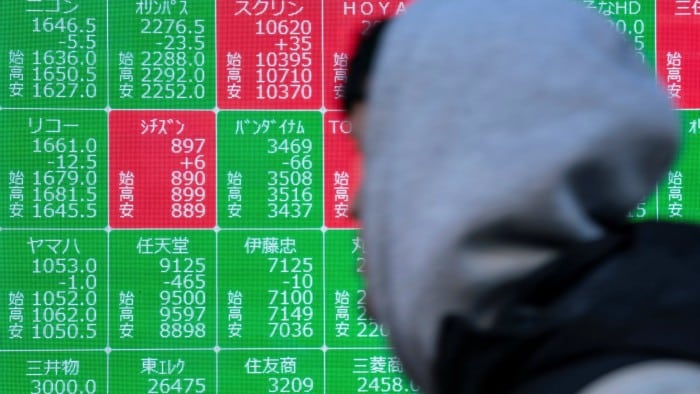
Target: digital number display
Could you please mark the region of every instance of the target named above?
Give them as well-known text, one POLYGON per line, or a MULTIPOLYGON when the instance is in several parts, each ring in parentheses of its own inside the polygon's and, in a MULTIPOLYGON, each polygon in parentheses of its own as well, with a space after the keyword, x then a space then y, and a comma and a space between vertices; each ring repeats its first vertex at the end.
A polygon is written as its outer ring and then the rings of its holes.
MULTIPOLYGON (((369 317, 361 275, 364 270, 363 245, 349 211, 361 177, 350 124, 340 107, 354 42, 379 18, 399 16, 411 4, 394 0, 161 0, 108 1, 78 0, 4 0, 0 6, 0 189, 0 370, 0 392, 14 394, 181 393, 417 393, 421 390, 405 376, 402 365, 387 343, 388 331, 369 317)), ((678 106, 684 139, 682 154, 652 195, 628 214, 631 220, 697 221, 700 217, 697 153, 700 149, 700 57, 692 40, 699 32, 700 8, 687 1, 622 0, 601 2, 580 0, 583 5, 606 16, 619 31, 624 33, 678 106)))

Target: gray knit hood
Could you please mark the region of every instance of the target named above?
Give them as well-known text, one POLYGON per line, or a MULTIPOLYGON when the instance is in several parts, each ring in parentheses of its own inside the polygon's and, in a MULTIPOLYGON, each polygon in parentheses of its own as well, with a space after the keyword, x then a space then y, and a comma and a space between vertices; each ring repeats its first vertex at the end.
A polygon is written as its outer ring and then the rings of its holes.
POLYGON ((364 183, 360 198, 368 272, 368 292, 376 318, 389 328, 393 345, 409 372, 426 393, 433 392, 430 374, 441 322, 447 314, 460 314, 485 327, 498 307, 497 295, 506 284, 548 263, 571 244, 602 238, 608 226, 625 221, 627 212, 648 194, 673 160, 678 143, 677 120, 664 93, 655 82, 648 67, 607 20, 572 0, 501 0, 497 1, 425 0, 414 3, 405 14, 390 23, 381 41, 369 88, 367 128, 362 141, 364 153, 364 183))

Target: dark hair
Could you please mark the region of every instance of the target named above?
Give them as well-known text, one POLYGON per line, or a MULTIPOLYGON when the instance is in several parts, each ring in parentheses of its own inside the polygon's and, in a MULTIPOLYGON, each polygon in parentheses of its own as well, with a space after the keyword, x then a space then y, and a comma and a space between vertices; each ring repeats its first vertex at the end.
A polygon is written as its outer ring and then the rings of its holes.
POLYGON ((349 114, 352 110, 354 105, 365 100, 366 96, 367 81, 375 56, 376 48, 380 39, 382 32, 387 24, 388 20, 382 20, 375 23, 365 34, 360 37, 354 54, 350 62, 348 76, 345 86, 343 98, 343 108, 349 114))

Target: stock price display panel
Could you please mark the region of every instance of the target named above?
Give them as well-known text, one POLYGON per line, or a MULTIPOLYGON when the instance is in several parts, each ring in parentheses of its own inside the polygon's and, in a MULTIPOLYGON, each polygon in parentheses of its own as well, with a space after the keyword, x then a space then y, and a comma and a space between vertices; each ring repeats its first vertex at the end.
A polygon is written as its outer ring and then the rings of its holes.
MULTIPOLYGON (((349 57, 357 37, 379 18, 398 16, 410 4, 394 0, 144 0, 122 1, 54 0, 5 0, 0 7, 0 155, 0 262, 3 272, 0 283, 0 392, 13 394, 186 393, 419 393, 388 346, 386 330, 368 317, 361 279, 363 244, 348 210, 358 184, 357 155, 349 137, 353 129, 340 110, 349 57)), ((582 1, 585 6, 605 15, 625 34, 680 108, 684 141, 681 157, 648 200, 629 212, 631 220, 698 220, 698 181, 694 155, 698 150, 700 56, 687 38, 699 34, 700 2, 683 0, 582 1)))

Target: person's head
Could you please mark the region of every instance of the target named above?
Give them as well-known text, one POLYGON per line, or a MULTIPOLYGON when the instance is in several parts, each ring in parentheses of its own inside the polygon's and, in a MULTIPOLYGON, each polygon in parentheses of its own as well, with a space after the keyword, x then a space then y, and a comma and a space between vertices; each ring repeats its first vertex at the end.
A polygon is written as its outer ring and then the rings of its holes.
POLYGON ((552 261, 564 248, 603 237, 613 226, 625 223, 627 213, 649 193, 673 160, 678 142, 677 121, 666 96, 632 47, 607 20, 575 2, 556 0, 533 1, 417 1, 382 33, 381 46, 371 67, 367 93, 366 124, 363 137, 363 182, 360 200, 367 269, 367 295, 372 297, 375 317, 389 328, 392 341, 408 372, 429 391, 431 384, 430 368, 444 317, 457 313, 475 324, 488 324, 509 284, 552 261))
MULTIPOLYGON (((373 65, 379 49, 381 37, 389 20, 380 20, 374 22, 359 38, 349 64, 348 76, 344 87, 343 104, 345 115, 352 125, 352 135, 356 142, 357 148, 361 147, 360 141, 366 127, 366 118, 368 91, 373 65)), ((351 215, 355 218, 359 218, 359 205, 357 195, 352 198, 351 215)))
POLYGON ((351 121, 354 135, 360 136, 365 128, 367 97, 371 75, 371 72, 377 53, 381 36, 389 20, 381 20, 375 22, 370 28, 361 35, 355 49, 355 51, 350 61, 347 80, 344 88, 343 101, 343 108, 346 114, 347 118, 351 121))

